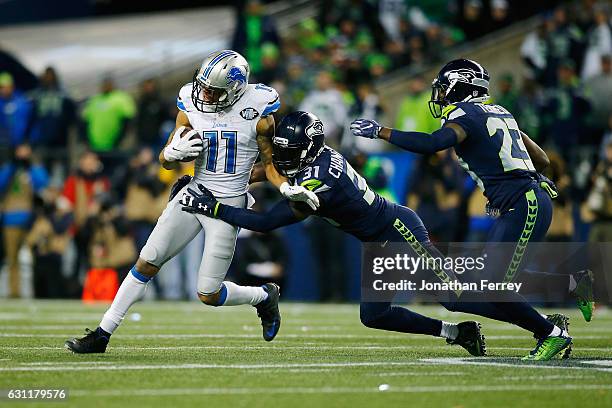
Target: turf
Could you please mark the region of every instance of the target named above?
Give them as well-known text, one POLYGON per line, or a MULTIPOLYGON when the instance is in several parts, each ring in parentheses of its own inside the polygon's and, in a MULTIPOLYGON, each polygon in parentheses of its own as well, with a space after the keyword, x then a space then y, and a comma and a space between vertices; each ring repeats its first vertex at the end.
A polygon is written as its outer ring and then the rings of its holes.
MULTIPOLYGON (((40 406, 100 406, 227 407, 313 407, 317 406, 368 407, 414 406, 473 407, 511 406, 568 407, 612 406, 612 313, 605 309, 597 310, 593 321, 586 324, 575 310, 564 311, 571 315, 570 331, 574 334, 574 353, 570 360, 541 363, 524 363, 519 360, 534 344, 534 339, 518 328, 481 318, 490 357, 473 359, 462 349, 446 345, 442 339, 371 330, 360 325, 357 305, 282 304, 283 325, 277 339, 269 344, 263 341, 255 311, 249 307, 208 308, 196 303, 152 302, 138 304, 132 309, 142 317, 138 322, 130 315, 115 335, 105 355, 74 355, 63 348, 63 340, 81 334, 85 327, 95 328, 106 306, 66 301, 8 301, 0 301, 0 389, 19 388, 68 388, 68 400, 60 403, 40 402, 40 406), (388 391, 379 391, 380 384, 388 384, 388 391)), ((415 310, 451 321, 459 321, 470 317, 449 314, 439 307, 421 306, 415 310)), ((22 402, 12 404, 4 398, 0 405, 31 406, 22 402)))

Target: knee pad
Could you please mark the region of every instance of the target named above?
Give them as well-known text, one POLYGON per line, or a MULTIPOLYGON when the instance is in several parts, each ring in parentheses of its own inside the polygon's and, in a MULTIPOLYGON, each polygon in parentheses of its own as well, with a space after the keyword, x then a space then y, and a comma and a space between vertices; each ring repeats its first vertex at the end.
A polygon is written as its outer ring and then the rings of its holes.
POLYGON ((197 291, 198 295, 205 295, 203 296, 213 295, 217 293, 221 290, 223 281, 215 278, 206 277, 198 278, 198 282, 197 291))
POLYGON ((159 268, 162 263, 160 259, 158 259, 158 250, 154 246, 147 243, 142 249, 140 253, 139 258, 146 262, 159 268))

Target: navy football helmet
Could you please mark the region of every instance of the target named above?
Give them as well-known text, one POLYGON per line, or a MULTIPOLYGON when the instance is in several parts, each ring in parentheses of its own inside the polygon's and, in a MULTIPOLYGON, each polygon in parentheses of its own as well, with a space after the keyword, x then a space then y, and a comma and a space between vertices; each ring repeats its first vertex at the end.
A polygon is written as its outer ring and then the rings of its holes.
POLYGON ((325 145, 324 140, 324 132, 322 122, 314 115, 310 113, 301 111, 297 111, 289 114, 284 117, 278 126, 272 141, 273 152, 272 156, 274 165, 279 173, 286 177, 293 177, 302 169, 315 160, 318 155, 322 152, 325 145))
POLYGON ((468 59, 456 59, 446 64, 439 72, 437 76, 432 83, 432 94, 429 103, 429 108, 433 117, 440 118, 444 107, 455 102, 485 102, 489 97, 489 75, 485 68, 476 62, 468 59))

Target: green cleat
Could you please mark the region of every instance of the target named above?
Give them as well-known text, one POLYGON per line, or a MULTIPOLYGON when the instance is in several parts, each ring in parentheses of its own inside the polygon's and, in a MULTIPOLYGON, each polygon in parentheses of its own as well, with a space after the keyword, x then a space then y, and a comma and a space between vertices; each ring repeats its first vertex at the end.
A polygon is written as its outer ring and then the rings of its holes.
POLYGON ((521 359, 525 361, 548 361, 564 350, 572 344, 572 337, 561 334, 560 336, 549 336, 538 341, 535 349, 531 351, 528 355, 521 359))
MULTIPOLYGON (((569 334, 569 317, 565 315, 561 314, 550 314, 552 315, 547 315, 546 320, 547 320, 561 329, 565 331, 569 334)), ((565 350, 562 359, 569 359, 572 351, 572 345, 570 344, 565 350)))
POLYGON ((576 299, 576 303, 582 314, 585 321, 589 322, 591 321, 595 305, 593 293, 593 285, 594 279, 592 270, 588 270, 579 271, 572 275, 576 283, 576 288, 571 293, 576 299))

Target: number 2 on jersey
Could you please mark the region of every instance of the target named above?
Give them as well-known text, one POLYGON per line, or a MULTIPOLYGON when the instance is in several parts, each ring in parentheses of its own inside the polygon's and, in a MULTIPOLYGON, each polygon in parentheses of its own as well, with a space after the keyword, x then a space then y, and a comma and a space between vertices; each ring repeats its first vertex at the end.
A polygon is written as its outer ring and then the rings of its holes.
POLYGON ((525 145, 522 139, 516 120, 509 118, 489 117, 486 124, 490 136, 493 137, 500 131, 502 132, 502 144, 499 153, 500 158, 505 172, 520 169, 524 170, 535 171, 535 168, 531 160, 525 145))
POLYGON ((208 141, 208 151, 205 168, 209 171, 216 172, 217 166, 217 161, 219 149, 219 133, 222 140, 224 140, 226 149, 225 160, 225 165, 224 172, 226 173, 235 174, 236 168, 237 146, 237 131, 207 131, 203 133, 203 139, 208 141))

